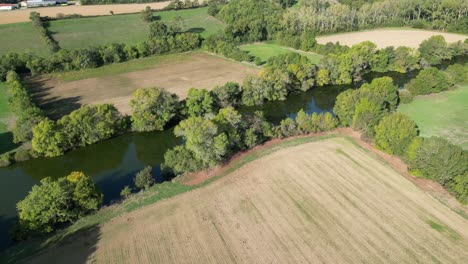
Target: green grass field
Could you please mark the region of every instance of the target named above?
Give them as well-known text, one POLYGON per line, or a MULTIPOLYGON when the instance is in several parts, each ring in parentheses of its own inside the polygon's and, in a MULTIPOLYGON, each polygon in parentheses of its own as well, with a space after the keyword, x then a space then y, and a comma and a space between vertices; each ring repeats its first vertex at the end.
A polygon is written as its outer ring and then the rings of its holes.
MULTIPOLYGON (((49 29, 62 48, 73 49, 115 43, 135 44, 143 40, 148 36, 149 24, 142 21, 139 14, 129 14, 125 15, 105 16, 88 18, 70 19, 51 21, 49 29)), ((223 23, 207 14, 207 8, 199 8, 187 10, 154 12, 154 16, 159 17, 164 22, 170 23, 176 16, 182 17, 184 26, 183 29, 189 31, 199 32, 203 37, 216 32, 224 27, 223 23)))
POLYGON ((258 43, 254 44, 249 44, 241 46, 241 50, 247 51, 252 55, 260 58, 264 63, 271 57, 277 56, 283 54, 295 52, 307 56, 314 64, 318 64, 322 56, 318 54, 296 50, 291 48, 282 46, 272 43, 258 43))
POLYGON ((73 71, 62 72, 50 74, 50 76, 66 82, 79 80, 91 78, 96 78, 143 70, 150 69, 158 65, 166 63, 172 63, 184 61, 190 58, 186 53, 180 53, 176 54, 172 54, 149 57, 128 61, 121 63, 115 64, 111 64, 96 68, 73 71))
POLYGON ((5 54, 9 52, 33 52, 40 55, 46 56, 50 54, 48 49, 38 32, 29 21, 24 23, 0 25, 0 34, 1 38, 0 45, 0 56, 5 54))
POLYGON ((400 105, 398 110, 412 118, 417 124, 420 130, 420 134, 425 137, 436 136, 440 136, 446 138, 452 142, 461 146, 465 149, 468 149, 468 85, 464 85, 454 90, 432 95, 417 97, 409 104, 404 104, 400 105))

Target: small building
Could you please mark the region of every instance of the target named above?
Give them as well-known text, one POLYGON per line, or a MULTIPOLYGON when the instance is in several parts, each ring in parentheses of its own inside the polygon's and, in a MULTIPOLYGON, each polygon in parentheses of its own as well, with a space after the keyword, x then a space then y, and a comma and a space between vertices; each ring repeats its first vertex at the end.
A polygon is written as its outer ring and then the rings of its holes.
POLYGON ((16 9, 18 8, 18 4, 6 4, 0 3, 0 11, 4 11, 4 10, 6 11, 16 9))
POLYGON ((67 4, 67 0, 27 0, 26 2, 26 6, 29 7, 37 7, 50 6, 60 4, 67 4))

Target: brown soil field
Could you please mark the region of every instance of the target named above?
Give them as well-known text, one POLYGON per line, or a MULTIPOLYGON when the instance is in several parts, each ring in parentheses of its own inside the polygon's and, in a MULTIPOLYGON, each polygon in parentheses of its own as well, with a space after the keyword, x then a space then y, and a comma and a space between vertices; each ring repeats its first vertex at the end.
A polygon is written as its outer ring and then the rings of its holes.
POLYGON ((468 221, 424 192, 373 154, 343 136, 281 149, 247 164, 228 175, 204 187, 153 204, 115 218, 111 221, 33 259, 32 263, 68 262, 111 263, 468 263, 468 221))
POLYGON ((335 43, 338 42, 343 45, 351 46, 364 41, 370 41, 376 44, 379 48, 383 48, 391 46, 397 47, 402 46, 417 48, 421 42, 435 35, 442 35, 446 40, 448 42, 464 41, 468 36, 459 34, 447 33, 432 31, 407 29, 409 30, 401 29, 380 29, 368 31, 336 34, 327 36, 317 37, 317 42, 321 44, 325 44, 329 42, 335 43))
POLYGON ((112 11, 116 14, 135 13, 142 11, 147 6, 151 6, 152 9, 161 9, 167 6, 171 1, 166 1, 164 2, 153 3, 131 4, 96 5, 88 5, 84 6, 76 5, 50 7, 32 8, 9 11, 0 11, 0 24, 6 24, 22 22, 30 22, 29 15, 31 11, 39 12, 43 16, 55 17, 58 13, 67 14, 79 14, 83 16, 93 16, 110 15, 110 11, 112 11))
POLYGON ((131 96, 135 89, 143 87, 162 87, 173 93, 177 94, 180 98, 185 98, 189 89, 193 87, 198 88, 212 89, 217 85, 222 85, 229 81, 241 83, 246 76, 259 72, 256 68, 204 53, 192 53, 183 58, 155 65, 155 68, 121 74, 66 82, 55 79, 34 78, 31 82, 33 97, 39 97, 38 102, 41 107, 47 111, 50 116, 58 117, 75 109, 84 104, 113 103, 122 113, 131 114, 131 109, 129 105, 131 96))

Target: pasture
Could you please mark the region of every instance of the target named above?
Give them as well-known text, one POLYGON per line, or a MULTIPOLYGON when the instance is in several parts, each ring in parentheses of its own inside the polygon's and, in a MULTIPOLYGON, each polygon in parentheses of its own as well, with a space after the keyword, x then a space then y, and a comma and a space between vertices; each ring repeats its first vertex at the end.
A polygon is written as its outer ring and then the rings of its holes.
MULTIPOLYGON (((2 39, 0 43, 0 56, 5 54, 9 52, 33 52, 39 55, 46 56, 50 54, 49 50, 46 45, 44 41, 41 37, 37 29, 34 28, 31 22, 26 22, 24 23, 20 23, 8 25, 0 25, 0 35, 2 39)), ((2 17, 4 13, 0 13, 0 18, 2 17)))
MULTIPOLYGON (((139 14, 126 14, 128 15, 108 16, 104 16, 88 18, 68 19, 51 21, 49 30, 52 32, 54 37, 62 48, 73 49, 115 43, 135 44, 146 39, 149 31, 149 24, 142 21, 139 14)), ((207 8, 194 9, 174 11, 167 11, 155 12, 154 16, 159 18, 164 22, 170 24, 173 19, 177 16, 182 18, 183 25, 182 30, 187 31, 200 32, 203 37, 216 32, 224 27, 223 23, 207 14, 207 8)))
POLYGON ((335 43, 338 42, 342 45, 352 46, 364 41, 370 41, 376 44, 378 48, 383 48, 391 46, 397 47, 402 46, 417 48, 421 42, 435 35, 442 35, 448 43, 459 41, 464 41, 468 36, 459 34, 422 30, 403 28, 387 28, 385 29, 381 29, 357 32, 335 34, 317 37, 316 39, 319 44, 325 44, 329 42, 335 43))
POLYGON ((283 46, 271 43, 256 43, 252 44, 248 44, 240 46, 240 49, 249 52, 249 54, 253 56, 258 57, 264 62, 265 62, 271 57, 277 56, 283 54, 294 52, 306 56, 315 64, 319 63, 322 56, 311 52, 306 52, 283 46))
POLYGON ((271 147, 263 155, 253 152, 250 158, 255 159, 216 181, 202 187, 121 215, 104 224, 90 229, 59 246, 31 259, 32 263, 68 262, 73 263, 285 263, 466 263, 468 259, 468 221, 425 193, 376 157, 346 138, 336 137, 323 140, 308 137, 290 140, 271 147))
POLYGON ((162 87, 182 98, 186 97, 189 87, 212 89, 217 85, 221 85, 229 81, 242 82, 247 75, 257 73, 258 69, 251 66, 203 53, 184 53, 153 57, 112 65, 104 66, 98 69, 92 69, 81 71, 63 73, 56 76, 51 75, 30 79, 31 93, 41 108, 45 109, 50 117, 58 117, 75 109, 84 104, 112 103, 123 113, 130 114, 129 101, 134 90, 143 87, 162 87))
POLYGON ((420 134, 425 137, 436 136, 440 136, 449 140, 453 143, 461 146, 465 149, 468 149, 468 85, 463 85, 454 90, 435 94, 416 97, 410 104, 401 104, 397 110, 407 115, 416 122, 420 130, 420 134))
POLYGON ((1 12, 0 19, 0 24, 7 24, 30 21, 29 16, 30 12, 33 11, 39 12, 43 16, 56 17, 57 13, 66 14, 79 14, 83 16, 98 16, 111 15, 110 10, 115 14, 119 14, 136 13, 142 11, 146 6, 150 6, 153 10, 162 9, 168 5, 171 1, 165 1, 165 2, 134 4, 124 4, 102 5, 89 5, 83 6, 75 5, 65 6, 43 7, 35 9, 24 9, 5 12, 1 12))
POLYGON ((10 110, 8 101, 9 95, 8 97, 7 87, 6 83, 0 81, 0 154, 1 154, 12 149, 15 145, 12 141, 13 139, 11 131, 13 118, 13 114, 10 110))

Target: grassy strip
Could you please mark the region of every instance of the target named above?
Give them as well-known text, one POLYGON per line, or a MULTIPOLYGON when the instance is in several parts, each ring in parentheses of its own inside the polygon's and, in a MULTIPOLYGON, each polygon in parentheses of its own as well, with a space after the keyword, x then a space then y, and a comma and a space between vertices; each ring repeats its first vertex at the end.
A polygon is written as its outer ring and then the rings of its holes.
POLYGON ((4 25, 0 25, 0 35, 2 39, 0 42, 0 56, 10 52, 32 52, 42 56, 47 56, 51 54, 51 53, 45 43, 42 39, 39 33, 34 27, 31 22, 23 22, 25 23, 8 24, 4 25))
POLYGON ((0 81, 0 155, 7 151, 11 150, 15 145, 13 142, 13 136, 9 128, 10 123, 13 117, 13 113, 12 113, 8 102, 9 96, 6 83, 0 81))
POLYGON ((79 70, 77 71, 70 71, 50 74, 49 77, 56 78, 62 81, 66 82, 79 80, 91 78, 96 78, 115 75, 132 72, 150 69, 156 66, 164 64, 171 64, 186 61, 191 59, 187 53, 180 53, 176 54, 162 55, 157 56, 149 57, 127 61, 122 63, 111 64, 96 68, 79 70))
POLYGON ((47 239, 35 239, 20 243, 6 250, 0 257, 0 263, 17 263, 51 247, 56 246, 82 231, 90 229, 97 225, 102 224, 119 215, 136 210, 144 206, 155 203, 155 202, 172 197, 185 192, 205 186, 218 179, 233 172, 246 164, 279 150, 307 143, 333 138, 337 136, 337 134, 322 136, 314 136, 295 138, 283 141, 277 144, 258 149, 244 156, 230 165, 228 169, 223 174, 213 177, 206 181, 195 186, 188 186, 175 182, 166 182, 155 185, 146 191, 135 194, 130 197, 119 204, 104 208, 92 215, 82 218, 70 226, 57 232, 47 239))
POLYGON ((420 130, 420 135, 424 137, 439 136, 446 138, 453 143, 459 145, 465 149, 468 149, 468 85, 464 85, 454 90, 430 95, 416 97, 410 104, 402 104, 398 107, 398 111, 408 116, 416 122, 420 130))
POLYGON ((307 57, 315 64, 318 64, 323 56, 321 55, 309 52, 306 52, 283 46, 278 45, 273 42, 264 42, 262 43, 248 44, 240 46, 240 50, 248 51, 250 55, 260 58, 262 62, 266 62, 269 58, 283 54, 290 53, 298 53, 307 57))

